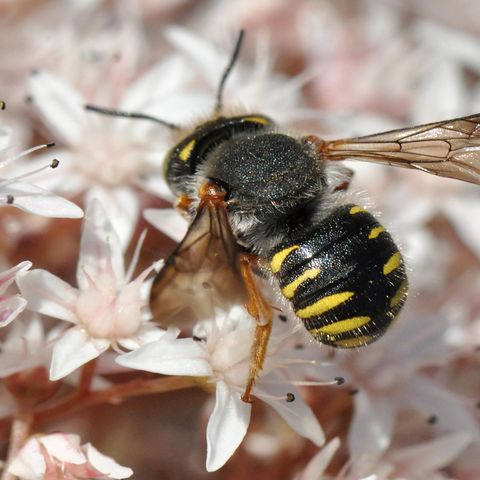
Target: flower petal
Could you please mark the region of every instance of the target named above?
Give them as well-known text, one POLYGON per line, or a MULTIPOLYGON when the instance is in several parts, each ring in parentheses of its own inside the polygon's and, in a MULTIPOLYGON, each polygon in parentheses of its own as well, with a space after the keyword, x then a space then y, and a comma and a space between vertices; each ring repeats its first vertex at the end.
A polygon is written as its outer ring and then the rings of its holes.
POLYGON ((86 457, 80 448, 80 437, 74 434, 56 433, 46 435, 39 437, 39 440, 47 450, 49 454, 62 462, 65 462, 75 464, 81 464, 86 462, 86 457))
POLYGON ((172 340, 166 335, 156 341, 145 345, 132 352, 119 356, 116 360, 120 365, 131 368, 168 375, 205 376, 209 376, 213 373, 210 365, 206 358, 206 353, 199 343, 189 338, 172 340))
POLYGON ((83 217, 83 210, 75 204, 67 200, 48 191, 29 183, 23 182, 12 182, 2 187, 2 195, 11 195, 13 198, 11 205, 27 212, 48 217, 63 218, 79 218, 83 217))
POLYGON ((17 278, 17 283, 22 294, 28 302, 28 309, 56 318, 74 323, 76 323, 75 307, 78 294, 78 290, 72 287, 64 281, 45 270, 39 269, 19 274, 17 278))
POLYGON ((433 413, 438 419, 438 425, 452 431, 468 433, 478 440, 480 437, 480 430, 477 422, 473 414, 468 409, 461 397, 443 388, 438 384, 423 375, 418 374, 409 379, 407 388, 405 401, 409 403, 414 407, 428 415, 433 413))
POLYGON ((122 248, 118 237, 112 225, 102 202, 94 197, 90 197, 88 201, 81 240, 79 258, 77 270, 77 282, 81 290, 86 290, 90 284, 89 278, 95 279, 106 272, 114 274, 116 287, 120 288, 123 284, 125 272, 122 248))
POLYGON ((108 478, 121 479, 128 478, 133 475, 133 470, 127 467, 122 466, 117 463, 111 458, 101 453, 89 443, 88 443, 83 446, 89 462, 91 466, 104 475, 108 476, 108 478))
POLYGON ((5 271, 0 273, 0 294, 3 293, 14 280, 16 275, 21 272, 29 269, 33 264, 29 261, 24 261, 5 271))
POLYGON ((84 99, 61 78, 51 73, 44 71, 40 71, 30 76, 28 83, 28 89, 34 106, 42 117, 44 122, 58 139, 67 144, 72 145, 77 145, 84 141, 83 132, 87 118, 84 108, 84 99))
POLYGON ((57 342, 53 348, 52 361, 50 368, 50 380, 54 381, 62 378, 89 361, 97 357, 109 348, 110 342, 107 340, 91 340, 85 332, 79 328, 73 327, 66 332, 57 342))
POLYGON ((272 373, 260 380, 273 381, 276 383, 263 383, 260 381, 254 390, 254 394, 270 405, 290 426, 295 431, 302 436, 309 439, 317 445, 320 446, 325 443, 325 437, 322 429, 315 415, 309 406, 303 400, 299 391, 293 385, 289 384, 278 375, 272 373), (286 397, 286 393, 292 393, 295 399, 291 402, 287 402, 286 397))
POLYGON ((430 441, 397 450, 390 455, 390 459, 395 463, 397 472, 403 472, 403 467, 409 471, 413 471, 420 476, 423 474, 424 478, 428 478, 433 472, 449 466, 472 441, 472 437, 470 434, 461 432, 443 436, 430 441))
POLYGON ((354 397, 354 415, 350 426, 350 430, 348 436, 348 444, 351 456, 354 463, 361 463, 360 459, 368 451, 368 460, 373 464, 388 447, 390 444, 393 428, 395 407, 392 400, 387 397, 381 398, 369 396, 361 390, 354 397))
POLYGON ((0 328, 5 326, 12 322, 18 315, 18 314, 24 310, 27 304, 27 301, 19 296, 12 295, 2 298, 0 301, 0 328))
POLYGON ((177 210, 170 208, 166 208, 164 209, 145 209, 143 213, 144 218, 156 228, 177 242, 180 242, 184 237, 188 228, 188 222, 179 214, 177 210))
POLYGON ((235 451, 242 441, 245 435, 249 424, 251 412, 251 405, 242 401, 239 393, 230 389, 223 381, 217 382, 216 393, 216 401, 214 409, 210 417, 207 427, 207 454, 206 467, 207 471, 215 471, 222 467, 235 451))
POLYGON ((43 479, 46 471, 46 465, 44 457, 39 444, 36 438, 30 438, 27 442, 17 454, 9 465, 8 468, 8 472, 24 480, 34 480, 43 479))
POLYGON ((326 445, 311 459, 302 473, 299 480, 317 480, 321 479, 326 469, 332 458, 340 446, 340 441, 338 437, 335 437, 326 445))
POLYGON ((98 186, 89 190, 86 195, 86 203, 87 205, 92 197, 99 199, 105 209, 106 215, 110 222, 119 239, 122 251, 125 251, 130 242, 138 220, 139 212, 139 202, 137 194, 129 187, 106 188, 98 186))

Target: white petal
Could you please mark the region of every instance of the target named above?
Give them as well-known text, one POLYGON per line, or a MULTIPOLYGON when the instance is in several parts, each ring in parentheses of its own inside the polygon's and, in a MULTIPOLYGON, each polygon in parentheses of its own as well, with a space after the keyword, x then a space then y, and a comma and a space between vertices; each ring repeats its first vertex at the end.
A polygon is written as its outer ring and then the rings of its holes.
POLYGON ((84 447, 89 462, 92 467, 103 474, 108 476, 108 478, 121 479, 128 478, 133 474, 133 470, 127 467, 122 466, 117 463, 111 458, 101 453, 88 442, 84 447))
POLYGON ((332 458, 338 449, 340 445, 340 440, 336 437, 335 437, 316 454, 310 461, 304 470, 301 476, 300 475, 300 480, 320 480, 325 472, 326 469, 332 458))
MULTIPOLYGON (((154 65, 131 86, 119 105, 119 110, 130 111, 139 111, 146 112, 146 108, 158 98, 169 96, 182 89, 188 77, 188 71, 189 67, 184 59, 177 55, 171 55, 154 65)), ((168 113, 168 111, 164 111, 164 115, 168 113)), ((168 121, 169 117, 164 119, 168 121)))
POLYGON ((28 309, 56 318, 76 323, 75 307, 78 294, 78 290, 74 288, 59 278, 44 270, 38 269, 19 274, 17 278, 17 283, 22 294, 28 302, 28 309))
POLYGON ((413 471, 418 475, 424 474, 426 479, 428 474, 446 467, 450 465, 458 456, 472 441, 472 436, 467 433, 455 433, 441 437, 430 441, 394 451, 389 457, 396 465, 397 469, 402 470, 403 465, 407 466, 408 471, 413 471))
POLYGON ((387 448, 390 444, 394 420, 395 406, 390 398, 377 398, 374 396, 369 396, 364 392, 360 390, 354 397, 354 415, 350 426, 350 430, 348 436, 348 445, 353 462, 359 462, 365 452, 368 452, 368 460, 374 464, 377 459, 387 448))
POLYGON ((164 209, 147 209, 143 211, 144 218, 156 228, 177 242, 180 242, 184 237, 188 229, 188 222, 179 214, 177 210, 170 208, 164 209))
POLYGON ((438 426, 452 431, 468 433, 477 439, 480 439, 480 430, 477 422, 474 416, 469 410, 461 396, 453 394, 425 376, 417 374, 411 377, 408 382, 405 401, 409 402, 413 407, 425 412, 426 416, 433 414, 438 418, 438 426))
POLYGON ((174 194, 171 192, 170 188, 167 183, 163 176, 157 175, 151 175, 147 177, 140 180, 142 190, 144 190, 160 198, 169 202, 174 203, 176 198, 174 194))
POLYGON ((23 182, 12 182, 1 188, 2 196, 12 195, 14 200, 11 205, 27 212, 48 217, 63 218, 80 218, 84 215, 82 209, 75 204, 67 200, 48 191, 29 183, 23 182))
POLYGON ((188 338, 171 340, 164 338, 160 338, 159 340, 145 345, 132 352, 119 356, 116 360, 120 365, 141 370, 168 375, 209 376, 213 373, 210 365, 206 358, 207 356, 204 350, 198 342, 188 338))
POLYGON ((46 71, 42 71, 30 76, 28 83, 28 89, 33 102, 34 107, 38 110, 44 122, 58 139, 67 144, 72 145, 77 145, 84 141, 83 132, 87 118, 84 108, 85 101, 78 93, 59 77, 46 71))
POLYGON ((30 438, 18 453, 8 467, 8 472, 19 477, 21 480, 36 480, 43 479, 46 469, 46 464, 38 442, 35 438, 30 438))
POLYGON ((94 197, 100 200, 105 209, 107 217, 110 221, 114 230, 118 236, 123 251, 125 251, 130 242, 138 220, 139 212, 139 203, 138 198, 133 189, 128 187, 106 188, 98 186, 90 189, 86 195, 86 203, 90 202, 90 198, 94 197))
POLYGON ((27 304, 27 301, 19 296, 12 295, 3 298, 0 302, 0 328, 5 326, 12 322, 18 315, 18 314, 24 310, 27 304))
MULTIPOLYGON (((185 54, 189 56, 189 59, 197 64, 199 71, 204 77, 208 84, 213 87, 217 85, 220 71, 227 60, 227 52, 217 52, 213 46, 202 38, 194 35, 186 29, 175 26, 170 26, 163 31, 168 41, 185 54)), ((235 75, 235 70, 232 74, 235 75)))
POLYGON ((112 225, 102 202, 98 199, 94 197, 90 197, 88 201, 81 240, 79 259, 77 269, 77 281, 80 289, 85 290, 90 284, 89 277, 94 279, 105 272, 114 274, 116 287, 120 288, 123 284, 125 272, 122 247, 119 239, 112 225), (113 272, 109 269, 113 267, 113 272))
POLYGON ((52 359, 50 370, 50 380, 54 381, 62 378, 89 361, 97 357, 109 348, 110 342, 107 340, 95 341, 91 340, 85 332, 79 328, 73 327, 66 332, 57 342, 53 348, 52 359))
POLYGON ((207 454, 206 467, 207 471, 215 471, 222 467, 235 451, 242 441, 245 435, 249 424, 251 411, 251 405, 242 401, 240 397, 240 393, 233 391, 223 382, 218 382, 216 389, 216 401, 214 409, 210 417, 207 427, 207 454))
MULTIPOLYGON (((303 400, 299 391, 293 386, 284 382, 267 384, 260 381, 258 385, 254 390, 254 394, 270 405, 290 426, 295 431, 302 436, 309 439, 317 445, 320 446, 325 443, 325 437, 322 429, 315 415, 309 406, 303 400), (286 393, 293 393, 294 397, 294 401, 290 402, 286 401, 286 393)), ((281 377, 270 374, 263 379, 266 381, 277 381, 281 382, 281 377)))
POLYGON ((81 464, 86 462, 86 457, 80 449, 80 437, 74 434, 55 433, 39 437, 39 440, 47 450, 49 454, 62 462, 77 464, 81 464))
POLYGON ((24 261, 9 269, 5 271, 0 273, 0 294, 3 293, 14 280, 16 275, 21 272, 28 270, 33 264, 29 261, 24 261))

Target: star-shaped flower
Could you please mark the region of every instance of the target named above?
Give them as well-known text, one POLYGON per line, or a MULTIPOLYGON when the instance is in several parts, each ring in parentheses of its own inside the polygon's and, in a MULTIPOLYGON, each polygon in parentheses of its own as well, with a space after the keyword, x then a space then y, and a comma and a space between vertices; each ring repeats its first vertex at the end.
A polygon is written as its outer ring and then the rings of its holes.
MULTIPOLYGON (((206 465, 208 472, 221 468, 240 444, 246 434, 251 415, 251 405, 242 401, 241 396, 245 388, 249 370, 251 350, 254 332, 253 322, 243 307, 236 306, 229 312, 217 312, 216 319, 203 321, 195 326, 192 338, 177 339, 165 336, 132 352, 117 357, 117 362, 123 366, 164 374, 203 377, 206 386, 215 386, 216 396, 215 405, 207 426, 207 456, 206 465)), ((278 412, 295 431, 319 445, 324 444, 324 435, 318 421, 308 405, 303 400, 289 377, 288 349, 292 331, 282 332, 274 326, 264 367, 253 391, 253 395, 267 403, 278 412)))
POLYGON ((47 435, 37 435, 30 437, 8 467, 8 472, 22 480, 56 480, 67 479, 71 480, 92 479, 122 479, 131 477, 133 472, 130 468, 119 465, 111 458, 102 454, 89 443, 81 445, 79 435, 60 433, 55 433, 47 435))
POLYGON ((134 349, 145 342, 159 338, 165 332, 148 321, 150 317, 146 310, 149 285, 145 280, 155 266, 149 267, 134 280, 130 281, 139 251, 140 241, 129 269, 125 272, 122 250, 119 240, 100 202, 94 198, 88 207, 81 242, 77 274, 78 288, 74 288, 59 278, 44 270, 34 270, 18 277, 19 288, 27 300, 29 309, 74 324, 59 337, 53 348, 52 363, 50 369, 50 380, 57 380, 67 375, 85 363, 97 357, 111 347, 116 348, 134 349))

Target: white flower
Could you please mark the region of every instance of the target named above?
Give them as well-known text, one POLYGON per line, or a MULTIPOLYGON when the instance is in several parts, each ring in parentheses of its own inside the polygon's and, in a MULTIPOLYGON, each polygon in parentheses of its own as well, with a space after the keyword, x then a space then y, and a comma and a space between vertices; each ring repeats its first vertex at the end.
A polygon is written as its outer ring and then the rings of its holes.
POLYGON ((100 202, 94 199, 88 207, 82 236, 77 273, 78 288, 72 287, 59 278, 44 270, 34 270, 18 277, 19 288, 27 299, 31 310, 69 322, 74 325, 59 337, 53 348, 52 364, 50 370, 50 380, 58 380, 85 363, 97 357, 111 347, 132 349, 148 341, 156 339, 164 333, 149 321, 149 315, 145 313, 149 285, 144 281, 154 267, 145 270, 135 280, 130 281, 139 251, 135 252, 129 272, 125 272, 122 250, 119 240, 108 219, 100 202))
MULTIPOLYGON (((356 392, 353 397, 354 412, 348 436, 348 445, 353 463, 362 462, 365 455, 372 464, 387 450, 391 443, 394 432, 399 432, 403 425, 395 423, 400 412, 407 412, 411 415, 417 414, 422 427, 427 427, 427 420, 432 417, 436 422, 430 429, 438 428, 444 431, 467 433, 473 438, 480 439, 480 430, 466 401, 431 378, 422 370, 428 367, 435 368, 445 364, 457 354, 447 343, 445 337, 449 320, 439 313, 435 317, 410 318, 404 314, 384 337, 375 343, 359 351, 339 354, 335 362, 335 374, 339 371, 349 385, 355 388, 356 392)), ((313 378, 318 377, 318 373, 313 368, 309 371, 313 378)), ((420 425, 416 425, 416 432, 420 432, 420 425)))
POLYGON ((47 435, 38 435, 30 437, 22 448, 14 458, 8 467, 8 472, 21 480, 90 479, 122 479, 131 477, 134 473, 130 468, 119 465, 111 458, 99 452, 89 443, 80 446, 80 438, 77 434, 55 433, 47 435))
MULTIPOLYGON (((219 312, 214 320, 203 321, 194 328, 193 338, 176 339, 165 336, 132 352, 123 355, 117 358, 117 362, 124 366, 163 374, 205 377, 206 385, 213 384, 216 388, 216 396, 215 405, 207 426, 207 456, 206 467, 209 472, 219 469, 235 451, 245 436, 250 419, 251 405, 242 401, 241 396, 245 388, 249 369, 254 329, 252 320, 242 307, 236 306, 227 314, 219 312)), ((292 332, 280 333, 274 326, 264 367, 253 390, 253 394, 273 407, 295 431, 319 445, 324 444, 324 434, 314 414, 304 401, 288 376, 288 362, 284 348, 292 332)))
MULTIPOLYGON (((48 217, 69 218, 81 218, 84 212, 76 205, 69 201, 33 184, 22 181, 24 178, 32 176, 39 173, 43 170, 49 169, 49 167, 56 168, 59 164, 57 160, 48 163, 44 160, 44 164, 37 169, 32 169, 30 165, 27 171, 21 175, 10 178, 0 178, 0 205, 10 205, 27 212, 48 217)), ((7 152, 13 148, 5 146, 9 143, 10 131, 6 128, 0 126, 0 168, 3 168, 19 159, 28 155, 36 151, 47 147, 54 146, 54 144, 42 145, 28 149, 14 156, 8 157, 7 152)), ((58 172, 49 172, 49 175, 54 177, 58 172)))
POLYGON ((17 319, 10 329, 5 339, 0 345, 0 378, 4 378, 22 371, 41 366, 48 368, 51 358, 51 347, 48 343, 60 332, 56 329, 51 330, 47 336, 45 334, 42 322, 37 315, 32 315, 30 319, 25 320, 22 318, 17 319))
MULTIPOLYGON (((313 76, 312 72, 306 71, 295 77, 289 78, 283 76, 274 71, 272 57, 269 45, 265 37, 257 40, 254 62, 252 66, 246 66, 241 60, 237 62, 229 77, 225 87, 224 96, 224 108, 228 111, 240 107, 251 112, 255 111, 271 116, 275 121, 288 123, 305 115, 305 110, 301 93, 301 89, 313 76)), ((228 47, 220 49, 200 36, 195 35, 183 28, 171 26, 165 30, 166 37, 175 47, 183 52, 196 67, 196 71, 208 88, 205 94, 204 103, 213 109, 215 102, 215 95, 222 74, 231 56, 234 43, 232 36, 228 47)), ((311 116, 311 111, 307 109, 307 116, 311 116)))
MULTIPOLYGON (((124 249, 128 244, 137 222, 140 207, 137 189, 142 189, 169 200, 173 198, 163 178, 163 161, 166 153, 171 144, 171 135, 168 128, 149 121, 116 118, 85 110, 85 104, 92 103, 121 110, 139 112, 162 118, 171 122, 185 122, 191 119, 191 106, 198 104, 198 94, 186 91, 185 85, 189 75, 186 64, 177 56, 170 56, 150 69, 124 93, 121 100, 112 105, 110 100, 94 91, 85 97, 61 78, 47 71, 39 71, 30 77, 29 89, 34 107, 53 135, 64 147, 57 153, 63 164, 63 175, 46 180, 52 189, 73 196, 84 191, 92 195, 91 188, 95 189, 94 196, 104 197, 107 210, 124 249)), ((105 78, 104 82, 116 82, 116 78, 105 78)))
POLYGON ((27 301, 18 295, 6 294, 6 291, 10 285, 14 282, 16 274, 28 270, 32 264, 28 261, 24 261, 8 270, 0 273, 0 327, 4 327, 14 320, 18 314, 25 309, 27 301))

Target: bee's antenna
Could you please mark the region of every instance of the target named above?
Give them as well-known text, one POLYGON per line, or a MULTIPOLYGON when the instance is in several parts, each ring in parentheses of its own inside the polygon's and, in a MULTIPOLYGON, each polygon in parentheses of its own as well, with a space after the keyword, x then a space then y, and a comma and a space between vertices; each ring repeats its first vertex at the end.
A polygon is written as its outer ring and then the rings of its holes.
POLYGON ((88 104, 84 106, 86 110, 106 115, 131 118, 136 119, 140 119, 152 121, 173 130, 178 130, 182 128, 177 125, 158 118, 156 117, 141 113, 135 112, 128 112, 111 109, 106 108, 88 104))
POLYGON ((227 66, 221 78, 217 91, 215 110, 216 113, 218 113, 222 110, 223 104, 223 94, 226 81, 234 66, 238 58, 241 48, 245 32, 244 29, 241 29, 238 36, 233 53, 227 66))

